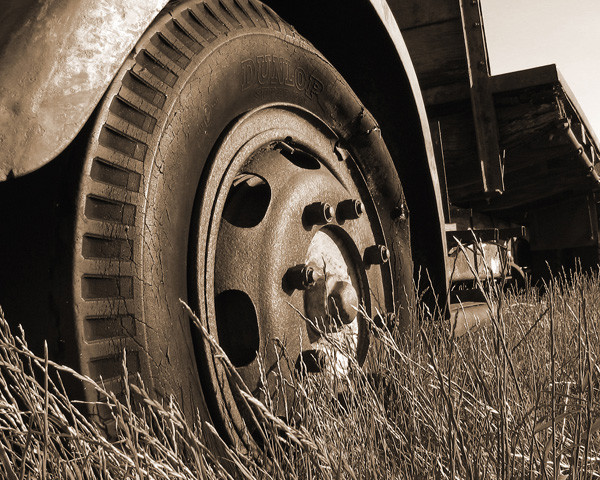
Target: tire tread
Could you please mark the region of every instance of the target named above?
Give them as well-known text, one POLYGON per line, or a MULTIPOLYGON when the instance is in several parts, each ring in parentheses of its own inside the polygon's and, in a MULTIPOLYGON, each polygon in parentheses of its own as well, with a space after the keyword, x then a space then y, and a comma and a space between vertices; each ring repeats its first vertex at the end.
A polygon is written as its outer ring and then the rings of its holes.
POLYGON ((269 26, 264 16, 261 12, 259 7, 254 0, 247 0, 248 5, 252 9, 253 13, 252 17, 257 21, 257 25, 259 25, 263 27, 264 28, 268 28, 269 26))
POLYGON ((200 4, 196 4, 195 8, 198 14, 206 19, 205 23, 209 23, 215 27, 217 31, 217 36, 227 33, 231 32, 233 30, 225 18, 225 15, 217 15, 211 6, 210 7, 209 0, 201 3, 202 7, 200 7, 200 4))
POLYGON ((130 158, 140 161, 144 160, 147 150, 147 145, 128 134, 107 123, 103 127, 99 137, 99 144, 121 153, 130 158))
POLYGON ((161 33, 174 45, 190 59, 194 56, 200 53, 203 48, 203 46, 195 40, 193 36, 192 37, 175 17, 165 25, 165 30, 161 33))
POLYGON ((283 24, 280 18, 271 8, 266 5, 262 4, 262 9, 265 13, 265 17, 271 25, 271 27, 285 34, 285 30, 283 24))
POLYGON ((133 261, 133 241, 121 238, 96 235, 87 233, 83 236, 82 249, 82 254, 85 259, 115 259, 120 260, 133 261))
POLYGON ((133 226, 135 222, 136 206, 126 202, 116 200, 112 198, 91 194, 86 195, 85 208, 85 215, 88 219, 100 221, 107 223, 126 225, 133 226))
POLYGON ((136 95, 144 101, 149 103, 158 109, 162 109, 166 101, 166 94, 154 86, 143 78, 132 69, 130 69, 123 78, 122 87, 127 89, 136 95))
POLYGON ((178 69, 184 70, 189 64, 191 60, 181 49, 162 32, 159 32, 153 36, 151 42, 156 49, 165 57, 169 58, 169 61, 176 65, 178 69))
POLYGON ((124 121, 127 122, 149 134, 153 133, 157 121, 155 117, 127 100, 120 95, 114 97, 109 108, 110 112, 119 117, 124 121))
POLYGON ((243 5, 243 2, 239 0, 232 0, 232 9, 235 10, 239 11, 241 15, 245 20, 246 27, 247 26, 251 27, 255 27, 257 26, 255 22, 253 21, 252 16, 251 16, 243 5))
POLYGON ((183 17, 189 21, 189 25, 204 39, 204 42, 212 43, 218 36, 218 30, 215 34, 215 31, 209 27, 208 22, 203 21, 201 15, 197 13, 195 9, 191 8, 186 9, 187 16, 183 17))
POLYGON ((140 250, 140 197, 145 188, 146 160, 158 128, 165 119, 171 104, 171 98, 197 55, 202 55, 209 46, 232 31, 248 28, 285 32, 289 27, 271 10, 256 0, 206 0, 193 2, 183 2, 155 22, 150 31, 140 42, 126 70, 122 75, 118 89, 111 99, 96 138, 88 153, 89 164, 82 182, 80 233, 78 257, 80 291, 75 293, 78 298, 77 312, 80 334, 79 348, 84 373, 99 378, 110 379, 121 373, 123 345, 127 345, 128 368, 130 372, 142 370, 150 376, 149 361, 143 353, 146 333, 142 318, 134 318, 138 296, 135 252, 140 250), (101 321, 115 324, 125 317, 137 327, 128 339, 123 339, 123 330, 90 334, 91 323, 101 321))
POLYGON ((92 162, 90 173, 90 177, 96 182, 109 185, 115 187, 124 189, 130 192, 138 193, 141 185, 141 175, 138 173, 108 161, 100 157, 95 157, 92 162))
POLYGON ((160 61, 158 57, 162 55, 154 49, 153 53, 148 49, 149 45, 143 49, 136 59, 139 66, 140 66, 163 84, 169 87, 173 87, 176 83, 178 79, 177 73, 170 68, 163 62, 160 61))

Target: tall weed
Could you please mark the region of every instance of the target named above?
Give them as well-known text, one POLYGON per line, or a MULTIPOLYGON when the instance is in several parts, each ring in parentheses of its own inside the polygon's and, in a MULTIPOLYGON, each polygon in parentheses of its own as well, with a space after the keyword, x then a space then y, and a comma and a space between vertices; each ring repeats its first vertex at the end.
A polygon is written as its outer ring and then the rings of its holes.
MULTIPOLYGON (((347 375, 341 377, 303 372, 284 380, 293 394, 287 397, 287 418, 274 408, 279 398, 271 398, 266 388, 259 401, 240 384, 240 395, 260 425, 261 449, 241 452, 224 443, 210 423, 185 417, 174 401, 158 402, 140 387, 131 384, 123 401, 104 389, 103 385, 31 352, 22 336, 13 336, 3 316, 0 320, 0 476, 11 480, 28 478, 103 479, 194 479, 198 478, 339 479, 399 478, 406 479, 510 479, 514 478, 583 479, 600 478, 600 275, 579 273, 552 279, 542 291, 532 288, 520 292, 492 290, 492 324, 458 338, 451 337, 448 321, 440 315, 430 315, 424 307, 415 307, 415 331, 400 335, 392 327, 371 322, 372 346, 363 366, 351 361, 347 375), (62 382, 65 376, 74 377, 99 391, 113 417, 113 437, 108 440, 101 428, 81 413, 81 405, 70 401, 62 382)), ((233 377, 236 373, 225 357, 219 355, 233 377)), ((343 351, 347 346, 332 341, 332 347, 343 351)))

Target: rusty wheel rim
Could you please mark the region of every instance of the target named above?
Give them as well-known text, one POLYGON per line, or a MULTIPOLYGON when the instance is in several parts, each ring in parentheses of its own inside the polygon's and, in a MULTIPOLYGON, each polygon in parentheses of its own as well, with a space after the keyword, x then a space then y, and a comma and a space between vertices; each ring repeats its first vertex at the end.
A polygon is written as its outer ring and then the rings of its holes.
MULTIPOLYGON (((361 173, 350 154, 339 148, 336 135, 311 114, 289 106, 270 106, 249 113, 235 122, 215 149, 210 169, 198 193, 190 262, 194 265, 190 280, 191 290, 206 327, 223 349, 250 390, 259 397, 268 390, 275 399, 274 408, 278 415, 288 417, 294 412, 280 380, 299 370, 336 376, 347 374, 351 363, 363 363, 369 344, 368 327, 364 317, 384 308, 393 294, 389 256, 377 210, 361 173), (343 354, 331 346, 332 339, 346 349, 343 354)), ((246 435, 249 419, 226 374, 204 342, 198 348, 204 388, 214 417, 224 419, 222 427, 231 436, 240 438, 246 435)))

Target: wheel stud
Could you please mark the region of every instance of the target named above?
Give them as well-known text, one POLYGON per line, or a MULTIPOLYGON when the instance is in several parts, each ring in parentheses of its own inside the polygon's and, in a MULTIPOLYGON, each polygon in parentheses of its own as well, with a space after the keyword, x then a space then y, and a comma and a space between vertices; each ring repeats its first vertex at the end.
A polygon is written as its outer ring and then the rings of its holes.
POLYGON ((285 280, 290 287, 299 290, 305 290, 310 288, 315 285, 317 278, 314 268, 306 265, 297 265, 288 269, 285 275, 285 280))
POLYGON ((278 142, 277 146, 280 150, 289 154, 292 155, 295 153, 295 149, 286 141, 292 140, 288 137, 285 141, 278 142))
POLYGON ((315 202, 305 207, 303 214, 303 222, 307 225, 324 225, 332 222, 335 215, 335 209, 330 204, 321 202, 315 202))
POLYGON ((390 257, 390 253, 388 249, 385 245, 373 245, 365 249, 364 255, 364 259, 365 263, 373 265, 379 265, 384 264, 389 261, 390 257))
POLYGON ((337 211, 338 217, 342 220, 348 220, 357 219, 365 212, 364 205, 361 200, 357 199, 349 199, 343 201, 339 203, 337 207, 337 211))

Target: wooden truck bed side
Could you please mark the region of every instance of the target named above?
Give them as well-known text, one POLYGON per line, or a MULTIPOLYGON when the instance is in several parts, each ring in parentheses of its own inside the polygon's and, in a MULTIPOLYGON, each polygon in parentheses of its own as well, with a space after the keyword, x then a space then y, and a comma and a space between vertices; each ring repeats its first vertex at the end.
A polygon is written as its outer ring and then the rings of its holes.
POLYGON ((422 0, 418 1, 390 0, 391 5, 410 53, 420 84, 427 111, 442 191, 448 243, 448 277, 451 283, 467 281, 474 276, 468 263, 478 265, 477 248, 471 244, 465 258, 456 243, 473 244, 474 237, 488 245, 496 245, 498 254, 513 239, 524 239, 512 260, 541 276, 548 272, 547 263, 557 269, 580 264, 591 266, 599 262, 598 214, 596 192, 600 188, 599 142, 568 86, 554 64, 496 76, 491 76, 480 0, 422 0))
POLYGON ((416 3, 393 0, 392 5, 412 58, 422 90, 444 185, 450 204, 482 211, 500 212, 509 217, 523 213, 533 206, 569 195, 588 193, 598 187, 600 167, 596 170, 599 143, 568 86, 554 65, 495 76, 490 75, 484 27, 479 2, 474 0, 424 0, 416 3))

